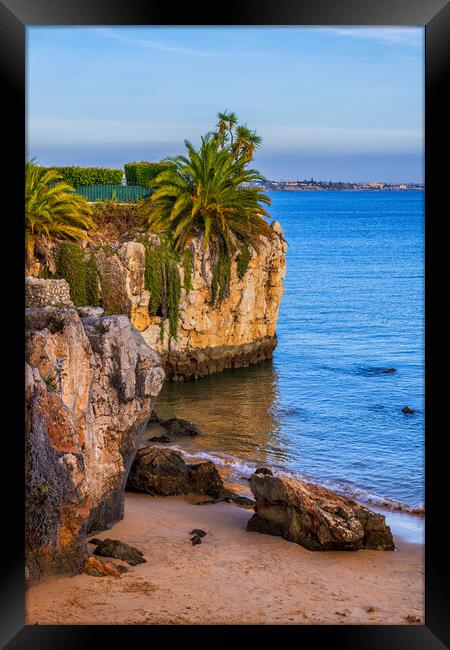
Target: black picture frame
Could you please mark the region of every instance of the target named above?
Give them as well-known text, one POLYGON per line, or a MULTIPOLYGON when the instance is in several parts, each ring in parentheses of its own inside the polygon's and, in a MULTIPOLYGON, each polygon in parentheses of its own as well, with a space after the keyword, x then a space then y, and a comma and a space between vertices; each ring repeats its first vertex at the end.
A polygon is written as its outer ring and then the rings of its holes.
MULTIPOLYGON (((7 407, 3 412, 12 415, 11 424, 3 427, 3 463, 13 469, 12 479, 4 484, 2 506, 5 528, 2 537, 6 545, 2 557, 1 580, 0 643, 12 650, 23 648, 102 648, 108 643, 136 643, 138 634, 149 643, 181 633, 182 643, 205 643, 210 626, 84 626, 24 626, 25 585, 24 576, 24 493, 22 472, 24 449, 18 413, 23 406, 23 335, 23 204, 25 133, 25 28, 34 25, 394 25, 424 25, 426 35, 425 76, 426 99, 425 110, 425 205, 426 211, 425 238, 425 330, 426 472, 425 625, 338 625, 264 626, 263 634, 274 633, 277 639, 292 631, 297 642, 360 650, 381 649, 436 650, 450 647, 449 554, 443 528, 447 518, 446 485, 447 456, 443 452, 447 429, 445 414, 448 409, 448 386, 435 375, 445 364, 442 359, 448 346, 447 322, 441 307, 448 295, 448 283, 444 282, 449 249, 441 230, 449 218, 448 203, 449 109, 444 99, 450 76, 450 0, 278 0, 274 2, 259 0, 229 0, 221 5, 205 6, 199 3, 176 5, 137 0, 75 0, 0 0, 0 66, 2 70, 2 100, 4 133, 12 136, 11 146, 3 151, 4 173, 2 178, 11 206, 4 213, 2 251, 3 267, 4 319, 7 330, 2 351, 11 353, 11 361, 5 364, 7 407), (12 254, 9 262, 5 262, 8 252, 12 254)), ((231 642, 236 630, 240 636, 244 628, 257 638, 260 626, 220 626, 220 642, 231 642)))

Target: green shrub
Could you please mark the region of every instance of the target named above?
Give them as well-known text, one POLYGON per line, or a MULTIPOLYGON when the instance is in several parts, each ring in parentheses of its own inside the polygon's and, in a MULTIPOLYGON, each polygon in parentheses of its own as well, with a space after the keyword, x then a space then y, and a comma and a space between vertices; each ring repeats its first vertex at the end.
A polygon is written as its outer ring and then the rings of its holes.
POLYGON ((188 246, 185 250, 182 257, 184 273, 184 278, 183 287, 186 291, 190 291, 193 289, 192 280, 192 275, 194 268, 194 258, 192 250, 188 246))
POLYGON ((57 256, 56 265, 56 273, 57 277, 65 279, 69 285, 71 299, 75 306, 81 306, 86 305, 86 280, 84 270, 84 254, 80 245, 70 242, 65 242, 60 245, 57 256))
MULTIPOLYGON (((181 292, 182 285, 179 270, 179 262, 183 261, 186 267, 188 259, 186 255, 182 260, 179 254, 174 250, 172 241, 161 238, 159 244, 153 247, 146 241, 142 241, 145 247, 145 288, 150 292, 150 296, 148 308, 151 315, 161 315, 160 337, 162 341, 164 334, 164 322, 168 320, 169 349, 171 339, 177 339, 181 292)), ((193 264, 189 257, 189 265, 193 264)))
POLYGON ((122 242, 137 237, 146 230, 146 218, 140 214, 137 203, 120 203, 113 201, 106 201, 104 202, 99 202, 93 205, 93 218, 96 228, 96 234, 104 240, 122 242))
POLYGON ((98 283, 98 276, 95 256, 92 254, 88 256, 78 243, 64 242, 59 247, 56 259, 56 270, 55 277, 65 279, 69 285, 71 299, 75 306, 99 306, 98 283))
POLYGON ((124 164, 126 181, 127 185, 140 185, 148 187, 149 182, 153 180, 161 172, 169 167, 172 163, 150 162, 143 161, 141 162, 133 162, 124 164))
POLYGON ((220 249, 218 256, 213 268, 213 275, 211 285, 211 304, 214 306, 218 305, 224 299, 229 296, 231 273, 231 255, 224 249, 220 249))
POLYGON ((249 264, 251 259, 251 254, 249 246, 242 245, 240 253, 236 258, 237 266, 237 272, 239 279, 243 279, 248 269, 249 264))
POLYGON ((92 306, 99 306, 99 297, 98 274, 97 264, 95 255, 91 254, 86 262, 84 262, 85 268, 85 277, 86 297, 87 305, 92 306))
POLYGON ((122 169, 99 168, 95 168, 71 166, 51 167, 59 173, 63 180, 75 188, 80 186, 93 185, 113 185, 122 183, 124 173, 122 169))

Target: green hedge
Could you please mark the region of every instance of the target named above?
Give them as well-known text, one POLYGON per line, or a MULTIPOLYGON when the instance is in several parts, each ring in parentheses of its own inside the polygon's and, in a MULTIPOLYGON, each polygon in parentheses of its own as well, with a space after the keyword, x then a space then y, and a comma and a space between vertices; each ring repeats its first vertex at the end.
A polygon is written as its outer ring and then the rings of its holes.
POLYGON ((80 167, 72 166, 66 167, 51 167, 59 173, 63 180, 71 185, 75 188, 80 186, 93 185, 121 185, 123 178, 123 169, 97 168, 80 167))
POLYGON ((72 242, 64 242, 59 247, 56 259, 56 277, 65 279, 69 285, 71 299, 75 306, 99 306, 99 300, 97 272, 97 268, 95 256, 84 251, 79 244, 72 242))
POLYGON ((141 162, 137 162, 127 163, 124 165, 126 181, 127 185, 133 186, 134 185, 139 185, 148 187, 148 183, 154 179, 158 174, 169 167, 172 163, 148 162, 143 161, 141 162))

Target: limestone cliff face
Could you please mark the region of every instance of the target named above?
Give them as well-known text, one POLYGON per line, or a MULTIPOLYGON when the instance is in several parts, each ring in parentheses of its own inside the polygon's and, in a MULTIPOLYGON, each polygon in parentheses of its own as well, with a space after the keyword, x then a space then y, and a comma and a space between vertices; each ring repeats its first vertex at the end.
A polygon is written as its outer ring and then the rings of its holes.
POLYGON ((123 517, 123 492, 128 472, 138 446, 140 435, 146 425, 163 382, 164 374, 158 355, 150 349, 126 316, 101 317, 96 310, 79 310, 83 317, 73 308, 42 307, 26 309, 26 559, 29 578, 33 579, 49 573, 77 570, 86 553, 86 534, 107 528, 123 517))
MULTIPOLYGON (((200 238, 194 241, 194 266, 191 291, 182 290, 180 305, 180 317, 177 339, 172 339, 169 353, 167 335, 160 341, 160 317, 150 317, 148 310, 149 293, 144 288, 145 253, 143 245, 136 242, 125 242, 115 255, 99 260, 100 264, 113 279, 116 300, 149 345, 160 353, 168 377, 172 379, 184 379, 198 377, 232 367, 246 366, 271 357, 276 343, 276 327, 280 302, 284 292, 283 280, 286 272, 285 254, 287 247, 280 224, 273 223, 273 236, 260 238, 258 251, 254 251, 247 272, 241 280, 238 276, 236 263, 233 259, 229 296, 217 306, 211 305, 211 284, 213 272, 209 251, 203 252, 200 238)), ((180 267, 181 276, 184 270, 180 267)))

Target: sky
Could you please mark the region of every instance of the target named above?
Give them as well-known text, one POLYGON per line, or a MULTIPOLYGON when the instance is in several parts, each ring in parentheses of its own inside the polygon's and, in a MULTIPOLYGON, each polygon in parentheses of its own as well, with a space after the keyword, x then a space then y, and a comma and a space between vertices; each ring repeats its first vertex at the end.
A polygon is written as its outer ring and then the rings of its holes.
POLYGON ((236 112, 240 121, 263 137, 263 144, 256 154, 253 166, 271 180, 315 179, 365 182, 422 182, 424 178, 424 27, 135 27, 107 26, 103 27, 27 27, 27 158, 36 157, 40 164, 122 167, 125 162, 141 160, 155 161, 184 152, 184 139, 198 145, 201 136, 215 127, 217 112, 227 109, 236 112))

